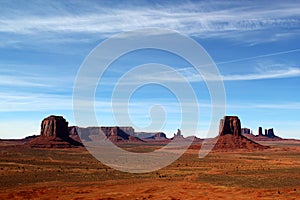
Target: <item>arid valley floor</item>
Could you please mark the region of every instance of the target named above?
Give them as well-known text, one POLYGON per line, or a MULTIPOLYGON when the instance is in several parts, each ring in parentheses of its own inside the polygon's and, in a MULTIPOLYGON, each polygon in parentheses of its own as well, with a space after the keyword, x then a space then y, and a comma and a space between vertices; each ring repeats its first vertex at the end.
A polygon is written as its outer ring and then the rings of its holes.
MULTIPOLYGON (((223 152, 215 150, 203 159, 198 158, 199 145, 193 146, 179 159, 171 165, 156 172, 139 174, 134 174, 117 171, 102 164, 89 154, 84 147, 64 149, 36 149, 26 146, 20 141, 9 141, 1 140, 0 145, 0 183, 1 187, 0 199, 300 199, 300 142, 294 141, 270 141, 261 143, 272 147, 268 149, 251 151, 241 150, 223 152)), ((130 145, 126 144, 124 148, 131 151, 148 151, 159 146, 138 144, 130 145)))

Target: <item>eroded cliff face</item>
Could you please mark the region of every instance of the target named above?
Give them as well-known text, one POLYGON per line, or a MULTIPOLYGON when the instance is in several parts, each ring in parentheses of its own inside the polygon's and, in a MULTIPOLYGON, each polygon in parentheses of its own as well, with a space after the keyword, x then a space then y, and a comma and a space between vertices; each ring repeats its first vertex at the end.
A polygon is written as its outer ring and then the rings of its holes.
POLYGON ((220 120, 219 133, 219 137, 218 137, 214 147, 215 150, 219 150, 224 151, 238 149, 246 149, 250 150, 255 149, 264 149, 268 148, 268 147, 261 145, 245 137, 241 134, 241 123, 238 117, 236 116, 225 116, 224 118, 220 120))
POLYGON ((43 120, 41 124, 41 130, 40 135, 43 136, 49 137, 52 136, 63 138, 65 138, 69 137, 68 124, 68 122, 61 116, 57 116, 51 115, 43 120))
POLYGON ((272 138, 276 137, 274 133, 274 132, 273 128, 269 129, 268 130, 266 136, 270 138, 272 138))
POLYGON ((229 134, 236 135, 241 135, 241 123, 238 117, 236 116, 225 116, 223 120, 222 118, 220 121, 219 134, 221 136, 229 134))
POLYGON ((258 135, 262 135, 261 136, 263 135, 262 128, 263 127, 259 127, 258 130, 258 135))
POLYGON ((56 116, 52 115, 42 120, 40 134, 41 135, 29 142, 29 145, 34 148, 68 148, 80 146, 83 146, 81 142, 73 140, 69 135, 68 122, 61 116, 56 116))

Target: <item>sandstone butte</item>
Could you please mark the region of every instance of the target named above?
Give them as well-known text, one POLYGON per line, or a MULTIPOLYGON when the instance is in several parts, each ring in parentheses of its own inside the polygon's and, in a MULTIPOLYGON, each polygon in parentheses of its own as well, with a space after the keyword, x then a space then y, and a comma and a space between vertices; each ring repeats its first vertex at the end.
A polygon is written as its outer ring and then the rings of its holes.
MULTIPOLYGON (((43 120, 41 124, 41 128, 40 135, 29 142, 29 145, 34 148, 67 148, 74 147, 83 146, 80 139, 89 139, 89 136, 95 132, 99 132, 99 128, 104 132, 107 138, 113 142, 122 142, 126 141, 133 142, 144 142, 144 141, 126 132, 131 131, 131 129, 125 131, 119 127, 99 127, 81 128, 73 126, 74 127, 68 127, 68 122, 61 116, 51 115, 43 120), (82 130, 80 131, 88 133, 81 136, 87 136, 80 138, 79 137, 77 130, 82 130)), ((245 149, 251 150, 254 149, 265 149, 269 147, 261 145, 242 135, 241 130, 241 124, 240 119, 236 116, 224 116, 224 118, 220 120, 219 131, 219 135, 216 143, 214 147, 215 150, 245 149)), ((273 130, 270 130, 271 135, 273 130)))
POLYGON ((250 150, 259 149, 264 149, 269 148, 269 147, 259 144, 246 137, 241 134, 241 124, 240 119, 236 116, 224 116, 224 118, 220 120, 219 131, 219 135, 217 139, 217 141, 214 147, 215 150, 220 150, 241 149, 246 149, 250 150))
POLYGON ((68 148, 73 147, 84 146, 79 142, 74 140, 69 136, 68 123, 62 116, 57 116, 51 115, 43 120, 41 124, 41 128, 40 135, 29 142, 29 145, 34 148, 68 148))

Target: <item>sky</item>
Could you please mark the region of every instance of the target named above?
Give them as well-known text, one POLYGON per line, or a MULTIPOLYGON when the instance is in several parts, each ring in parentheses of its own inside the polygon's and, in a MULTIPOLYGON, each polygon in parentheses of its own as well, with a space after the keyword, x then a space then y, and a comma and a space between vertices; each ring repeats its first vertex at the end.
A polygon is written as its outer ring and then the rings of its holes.
MULTIPOLYGON (((214 1, 91 1, 1 1, 0 28, 0 138, 20 138, 39 133, 41 120, 50 115, 63 115, 71 125, 76 125, 73 113, 73 93, 75 80, 82 64, 91 51, 102 42, 116 34, 147 28, 155 28, 172 30, 191 38, 204 48, 216 64, 224 84, 226 96, 226 115, 237 115, 241 119, 242 127, 249 127, 256 135, 259 125, 265 129, 273 127, 276 135, 286 138, 300 138, 300 36, 300 1, 294 1, 214 1)), ((199 108, 196 137, 205 137, 210 123, 212 112, 210 93, 204 80, 191 64, 171 53, 153 49, 144 49, 126 54, 114 61, 101 78, 102 86, 97 87, 95 94, 95 108, 99 126, 128 125, 125 121, 116 123, 114 115, 129 114, 136 131, 165 131, 169 137, 180 127, 181 113, 180 105, 187 105, 187 114, 191 114, 199 108), (182 102, 168 88, 155 84, 146 84, 138 89, 125 101, 115 101, 118 111, 113 113, 111 106, 114 89, 120 78, 134 67, 148 63, 158 63, 169 66, 183 76, 190 84, 196 96, 198 104, 189 103, 188 99, 182 102), (157 124, 158 130, 147 127, 152 123, 157 124)), ((147 73, 138 73, 131 77, 131 81, 142 80, 146 82, 150 77, 180 85, 182 80, 174 78, 168 71, 153 71, 150 66, 147 73)), ((191 126, 195 126, 195 120, 190 120, 191 126)))

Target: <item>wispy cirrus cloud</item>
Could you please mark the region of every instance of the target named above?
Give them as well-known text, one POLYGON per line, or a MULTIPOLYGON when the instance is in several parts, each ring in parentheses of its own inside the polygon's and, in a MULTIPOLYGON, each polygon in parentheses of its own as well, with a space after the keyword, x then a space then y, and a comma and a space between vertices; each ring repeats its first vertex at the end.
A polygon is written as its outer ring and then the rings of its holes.
POLYGON ((40 83, 40 82, 31 78, 27 77, 20 77, 5 75, 0 75, 0 86, 5 86, 22 87, 47 87, 50 85, 40 83))
POLYGON ((28 93, 22 92, 24 93, 18 92, 19 93, 9 92, 1 92, 0 95, 0 112, 21 112, 38 111, 71 110, 72 108, 72 99, 70 96, 62 95, 57 95, 41 93, 31 93, 33 92, 28 93))
POLYGON ((276 69, 264 71, 261 71, 257 73, 253 73, 240 75, 226 75, 222 76, 222 80, 227 81, 242 81, 253 80, 272 79, 286 78, 295 77, 299 77, 300 75, 300 68, 290 67, 289 68, 283 69, 276 69))
MULTIPOLYGON (((195 112, 195 107, 201 108, 201 113, 206 112, 206 114, 210 112, 213 106, 218 107, 226 106, 227 109, 240 109, 244 111, 250 109, 259 109, 263 110, 267 109, 286 110, 300 110, 300 103, 298 102, 261 103, 245 102, 235 102, 234 104, 220 105, 212 105, 209 100, 198 100, 198 102, 192 102, 185 100, 179 103, 179 102, 161 97, 156 97, 156 101, 142 99, 131 102, 130 99, 97 99, 94 101, 82 101, 81 104, 83 110, 90 107, 86 105, 95 105, 95 110, 96 112, 113 114, 111 113, 118 111, 114 114, 119 114, 124 115, 129 113, 136 115, 144 114, 150 112, 153 106, 161 106, 168 113, 175 113, 179 114, 182 112, 181 107, 184 106, 187 112, 195 112), (114 106, 116 110, 114 111, 113 108, 114 106)), ((0 112, 25 112, 36 111, 40 112, 45 111, 72 111, 73 107, 73 103, 72 96, 68 95, 57 95, 41 93, 24 93, 2 92, 0 94, 0 112)))
MULTIPOLYGON (((291 36, 290 34, 282 33, 275 30, 281 29, 298 30, 300 21, 300 6, 295 5, 295 2, 282 4, 278 1, 271 5, 266 3, 261 3, 259 7, 251 4, 235 2, 231 2, 230 6, 221 1, 214 2, 176 3, 167 5, 151 4, 146 3, 141 6, 124 5, 124 7, 109 7, 98 4, 84 5, 90 8, 90 12, 78 9, 77 12, 68 10, 67 6, 63 5, 60 9, 55 10, 55 5, 51 7, 44 5, 40 5, 40 9, 44 9, 47 14, 43 15, 36 11, 38 7, 31 12, 22 13, 21 10, 10 12, 4 12, 5 14, 0 17, 0 33, 23 35, 38 35, 44 33, 38 37, 49 38, 49 34, 53 37, 57 37, 57 35, 75 34, 79 34, 77 37, 81 37, 80 34, 86 34, 93 35, 97 37, 107 37, 115 33, 142 28, 157 27, 172 29, 193 36, 210 37, 235 38, 244 37, 255 31, 274 30, 268 33, 268 38, 274 38, 278 37, 291 36)), ((81 2, 76 6, 79 7, 85 3, 81 2)), ((66 41, 71 39, 66 37, 66 41)), ((64 42, 61 38, 59 42, 64 42)))
POLYGON ((56 88, 58 90, 71 90, 72 88, 73 81, 75 78, 67 75, 63 73, 54 73, 50 71, 41 73, 34 70, 38 68, 43 68, 39 65, 23 64, 8 64, 2 63, 0 66, 0 87, 5 88, 24 88, 22 89, 28 88, 35 89, 39 91, 46 91, 50 89, 52 90, 56 88))
MULTIPOLYGON (((174 76, 170 76, 171 72, 169 70, 159 71, 159 72, 151 70, 151 68, 143 74, 137 74, 139 75, 131 74, 130 76, 124 84, 136 84, 136 81, 153 82, 163 83, 164 82, 170 82, 179 83, 183 81, 190 82, 213 81, 249 81, 253 80, 276 79, 289 78, 296 77, 300 77, 300 68, 296 67, 282 66, 279 68, 270 68, 266 67, 262 68, 258 67, 255 67, 255 71, 241 74, 211 74, 207 73, 203 74, 204 77, 194 69, 195 68, 190 67, 175 69, 172 72, 176 71, 181 74, 182 78, 178 78, 174 76)), ((111 84, 115 85, 119 83, 114 79, 110 79, 103 76, 102 84, 111 84)))

